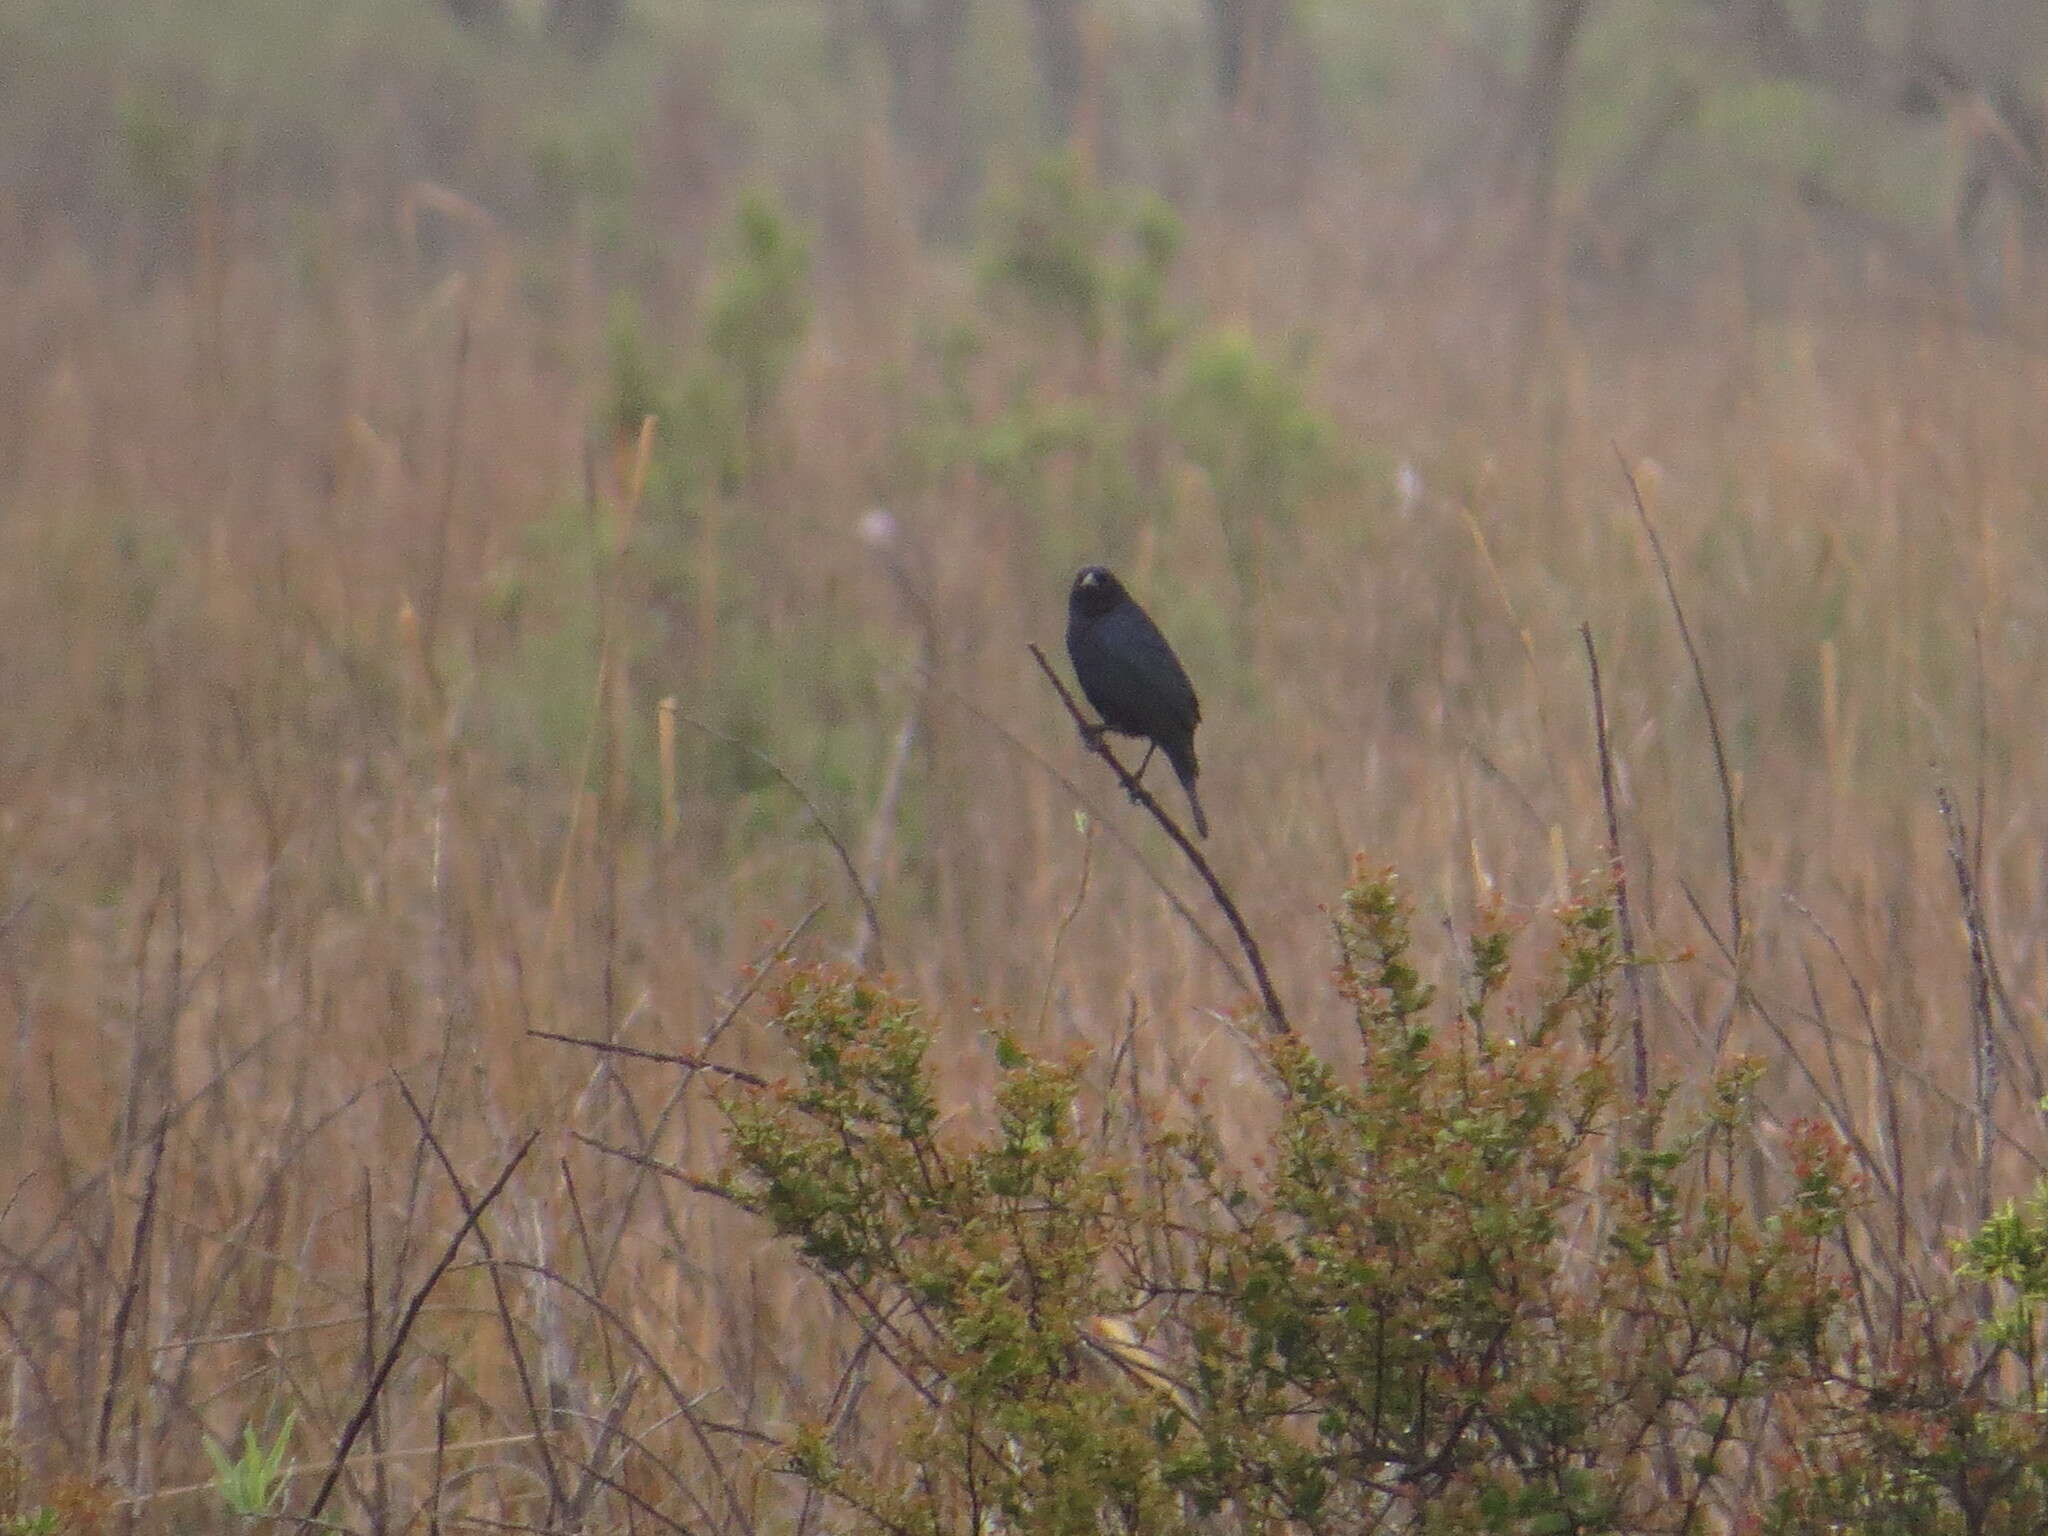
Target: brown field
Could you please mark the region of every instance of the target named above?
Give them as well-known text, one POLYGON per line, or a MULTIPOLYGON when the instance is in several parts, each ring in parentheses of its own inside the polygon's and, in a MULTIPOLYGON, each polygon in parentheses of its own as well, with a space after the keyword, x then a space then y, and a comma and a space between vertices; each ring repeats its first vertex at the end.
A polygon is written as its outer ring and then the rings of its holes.
MULTIPOLYGON (((984 1107, 998 1020, 1029 1046, 1102 1064, 1132 1024, 1135 1080, 1261 1125, 1228 932, 1171 847, 1083 753, 1024 647, 1059 649, 1066 578, 1091 534, 1061 519, 1082 461, 1055 447, 1026 489, 968 461, 914 474, 899 463, 920 402, 942 393, 933 326, 977 312, 984 337, 963 385, 975 421, 993 420, 1011 391, 1128 413, 1143 381, 979 294, 972 256, 910 238, 887 143, 873 136, 837 161, 867 200, 853 231, 800 190, 796 223, 822 222, 808 330, 741 477, 671 517, 660 499, 666 420, 642 497, 607 349, 608 281, 588 228, 540 236, 440 208, 426 249, 374 175, 311 252, 284 253, 257 210, 202 197, 158 219, 176 235, 151 262, 15 214, 0 249, 0 1202, 0 1428, 41 1488, 94 1479, 123 1526, 194 1530, 216 1518, 201 1441, 296 1414, 301 1499, 462 1211, 405 1093, 473 1194, 538 1132, 487 1224, 501 1297, 474 1244, 425 1302, 329 1518, 394 1531, 423 1509, 519 1523, 539 1508, 536 1415, 583 1447, 631 1377, 632 1492, 692 1529, 779 1528, 790 1496, 754 1440, 823 1414, 852 1335, 767 1232, 712 1200, 591 1148, 586 1137, 709 1175, 722 1128, 706 1079, 533 1037, 533 1030, 618 1040, 777 1076, 788 1063, 745 979, 773 959, 865 956, 943 1022, 944 1088, 967 1117, 984 1107), (874 893, 871 938, 834 841, 874 893)), ((1659 1063, 1696 1082, 1718 1052, 1766 1059, 1754 1188, 1773 1189, 1780 1127, 1828 1117, 1904 1185, 1856 1239, 1893 1280, 1942 1271, 1949 1241, 2041 1173, 2048 801, 2048 357, 2022 326, 1980 323, 1944 284, 1846 278, 1815 235, 1758 286, 1738 269, 1626 299, 1511 278, 1509 222, 1478 215, 1446 241, 1425 208, 1334 169, 1291 214, 1191 197, 1173 302, 1289 358, 1349 469, 1250 535, 1247 564, 1208 476, 1169 442, 1153 465, 1162 489, 1108 551, 1180 646, 1205 700, 1201 747, 1215 858, 1308 1038, 1338 1045, 1326 912, 1356 853, 1400 869, 1438 962, 1486 899, 1537 911, 1608 856, 1581 623, 1598 642, 1629 878, 1659 1063), (1733 880, 1703 699, 1616 453, 1637 469, 1723 736, 1740 862, 1733 880), (1980 1004, 1954 851, 1980 896, 1996 995, 1980 1004)), ((670 299, 661 346, 689 347, 737 189, 719 179, 699 228, 645 278, 670 299)), ((611 1529, 652 1517, 610 1494, 611 1529)))

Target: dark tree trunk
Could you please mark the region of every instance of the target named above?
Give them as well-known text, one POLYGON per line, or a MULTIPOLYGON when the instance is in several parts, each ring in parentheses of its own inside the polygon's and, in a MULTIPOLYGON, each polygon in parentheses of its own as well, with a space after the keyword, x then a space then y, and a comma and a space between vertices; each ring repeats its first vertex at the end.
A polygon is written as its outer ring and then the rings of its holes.
POLYGON ((1232 110, 1248 107, 1270 70, 1272 58, 1286 30, 1291 12, 1291 0, 1207 0, 1216 88, 1220 99, 1232 110))
POLYGON ((602 52, 614 38, 624 11, 624 0, 551 0, 548 21, 549 33, 565 42, 579 55, 589 57, 602 52))
POLYGON ((1508 151, 1508 165, 1512 179, 1524 174, 1533 257, 1547 261, 1548 235, 1555 187, 1557 146, 1565 112, 1571 63, 1592 0, 1546 0, 1539 32, 1525 79, 1515 138, 1508 151))
POLYGON ((1082 31, 1083 0, 1030 0, 1034 45, 1044 100, 1047 130, 1052 138, 1065 143, 1076 130, 1086 72, 1086 52, 1082 31))
POLYGON ((505 15, 505 0, 442 0, 443 7, 458 23, 471 28, 495 28, 503 23, 505 15))
POLYGON ((969 192, 970 166, 963 146, 959 59, 970 15, 970 0, 865 0, 869 31, 879 44, 887 68, 891 129, 915 166, 922 222, 930 229, 947 225, 963 209, 969 192))
MULTIPOLYGON (((2017 224, 2006 227, 2030 246, 2048 246, 2048 129, 2037 94, 2021 83, 2016 62, 2036 55, 2048 29, 2032 0, 1979 0, 1973 4, 1912 0, 1906 9, 1904 45, 1895 52, 1879 46, 1868 23, 1868 6, 1853 0, 1824 0, 1812 30, 1804 29, 1788 0, 1739 0, 1721 12, 1734 40, 1764 70, 1835 92, 1877 110, 1944 116, 1963 148, 1963 166, 1952 204, 1951 232, 1978 298, 1989 304, 1996 283, 1985 276, 2008 253, 1997 229, 1987 228, 1996 202, 2008 205, 2017 224)), ((1805 192, 1808 202, 1828 206, 1843 200, 1817 184, 1805 192)))

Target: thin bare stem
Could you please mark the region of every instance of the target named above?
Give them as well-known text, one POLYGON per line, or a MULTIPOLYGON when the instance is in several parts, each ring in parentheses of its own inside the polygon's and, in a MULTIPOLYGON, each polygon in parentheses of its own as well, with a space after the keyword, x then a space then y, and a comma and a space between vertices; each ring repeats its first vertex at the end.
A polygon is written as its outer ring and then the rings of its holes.
POLYGON ((686 1068, 728 1078, 756 1088, 767 1088, 767 1080, 757 1074, 707 1061, 699 1057, 677 1053, 660 1052, 604 1040, 596 1037, 573 1036, 534 1029, 526 1031, 531 1037, 580 1046, 604 1053, 686 1068))
POLYGON ((108 1451, 130 1324, 147 1269, 147 1258, 158 1196, 159 1179, 167 1141, 167 1128, 160 1126, 154 1141, 143 1194, 133 1233, 128 1269, 113 1322, 109 1362, 95 1441, 95 1458, 103 1463, 108 1451))
MULTIPOLYGON (((1735 994, 1738 1004, 1744 989, 1742 970, 1745 936, 1742 869, 1737 824, 1736 802, 1724 739, 1704 665, 1677 591, 1671 565, 1634 473, 1618 446, 1613 450, 1655 559, 1684 649, 1688 656, 1705 717, 1721 797, 1730 929, 1726 947, 1735 967, 1735 994)), ((1715 1052, 1718 1057, 1735 1012, 1732 1006, 1716 1035, 1715 1052)))
POLYGON ((1042 1038, 1057 978, 1060 955, 1066 936, 1086 900, 1092 870, 1093 820, 1089 819, 1084 831, 1081 866, 1074 897, 1056 927, 1046 969, 1046 977, 1037 1015, 1037 1031, 1042 1038))
POLYGON ((309 1522, 317 1520, 344 1472, 351 1449, 362 1432, 380 1394, 429 1295, 452 1264, 471 1231, 508 1183, 540 1136, 538 1128, 527 1135, 489 1187, 468 1211, 433 1268, 415 1291, 390 1340, 376 1373, 367 1386, 363 1398, 339 1440, 328 1472, 309 1507, 299 1519, 309 1522))
POLYGON ((1634 1096, 1639 1107, 1647 1102, 1649 1094, 1649 1063, 1646 1036, 1645 1006, 1637 963, 1630 894, 1619 826, 1613 757, 1611 750, 1599 662, 1590 622, 1581 622, 1580 631, 1587 658, 1610 865, 1613 880, 1626 988, 1629 996, 1634 1096))
MULTIPOLYGON (((494 1265, 489 1269, 497 1315, 517 1376, 532 1435, 555 1509, 565 1506, 565 1488, 546 1434, 538 1397, 512 1315, 502 1278, 494 1265)), ((427 1116, 401 1075, 395 1079, 400 1093, 441 1167, 466 1215, 475 1227, 479 1246, 487 1259, 495 1259, 495 1251, 466 1186, 427 1116)))
POLYGON ((1969 834, 1946 787, 1937 785, 1935 795, 1947 837, 1947 849, 1959 893, 1970 952, 1970 1009, 1972 1024, 1973 1105, 1975 1133, 1975 1213, 1978 1224, 1988 1221, 1992 1211, 1993 1158, 1995 1146, 1994 1103, 2000 1082, 2000 1063, 1992 1007, 1992 978, 1989 942, 1972 867, 1969 834))
POLYGON ((466 400, 465 387, 471 342, 470 306, 466 294, 458 318, 458 330, 451 377, 451 398, 444 449, 442 482, 435 509, 433 536, 421 606, 421 652, 427 663, 427 676, 438 703, 444 695, 434 656, 444 614, 447 567, 451 551, 452 527, 459 482, 466 400))
POLYGON ((1105 735, 1088 720, 1038 644, 1032 643, 1027 647, 1073 719, 1086 748, 1107 763, 1130 798, 1150 813, 1180 849, 1203 880, 1234 933, 1252 971, 1271 1032, 1276 1035, 1292 1035, 1292 1027, 1272 983, 1261 952, 1234 901, 1205 857, 1161 804, 1120 761, 1105 741, 1105 735))
MULTIPOLYGON (((879 891, 888 861, 888 850, 899 803, 925 707, 927 689, 921 686, 896 735, 868 831, 864 852, 870 882, 879 891)), ((864 902, 849 951, 850 964, 862 968, 877 938, 873 903, 864 902)))
MULTIPOLYGON (((1227 948, 1205 928, 1191 907, 1145 857, 1135 841, 1113 822, 1097 817, 1107 836, 1121 847, 1187 927, 1192 937, 1244 991, 1252 991, 1252 983, 1227 948)), ((978 723, 1022 757, 1029 761, 1085 807, 1088 799, 1078 783, 1011 730, 1003 720, 984 709, 960 691, 935 678, 934 685, 978 723)))
MULTIPOLYGON (((377 1358, 378 1312, 373 1184, 370 1168, 361 1168, 363 1253, 362 1290, 364 1302, 361 1368, 366 1384, 374 1374, 377 1358)), ((383 1536, 388 1529, 389 1475, 383 1459, 386 1449, 382 1429, 383 1415, 374 1406, 367 1425, 371 1474, 371 1529, 375 1536, 383 1536)))
POLYGON ((882 964, 881 924, 873 897, 843 839, 819 809, 807 791, 767 753, 687 714, 679 713, 678 718, 699 732, 751 756, 764 766, 796 796, 833 849, 862 907, 868 930, 875 936, 872 945, 878 965, 882 964))

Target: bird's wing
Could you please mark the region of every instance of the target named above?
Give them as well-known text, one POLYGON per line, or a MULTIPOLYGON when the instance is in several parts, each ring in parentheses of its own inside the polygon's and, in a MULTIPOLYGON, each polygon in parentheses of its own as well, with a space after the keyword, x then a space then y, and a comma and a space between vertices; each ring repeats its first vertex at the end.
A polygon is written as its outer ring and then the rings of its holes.
POLYGON ((1167 640, 1147 614, 1133 603, 1127 610, 1111 616, 1111 621, 1120 620, 1116 649, 1135 677, 1141 680, 1156 703, 1177 724, 1191 732, 1201 719, 1198 699, 1183 666, 1167 640))

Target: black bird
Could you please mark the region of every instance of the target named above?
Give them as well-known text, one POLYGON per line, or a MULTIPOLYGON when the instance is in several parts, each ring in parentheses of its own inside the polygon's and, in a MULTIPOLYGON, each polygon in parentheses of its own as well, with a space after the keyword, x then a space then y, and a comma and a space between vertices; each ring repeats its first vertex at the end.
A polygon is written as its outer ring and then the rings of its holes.
POLYGON ((1180 661, 1153 621, 1108 568, 1093 564, 1078 572, 1070 592, 1067 643, 1070 659, 1084 695, 1102 718, 1100 729, 1148 739, 1150 746, 1135 775, 1141 779, 1155 749, 1164 752, 1188 797, 1198 834, 1206 838, 1209 828, 1195 789, 1198 767, 1192 738, 1201 717, 1197 696, 1180 661))

